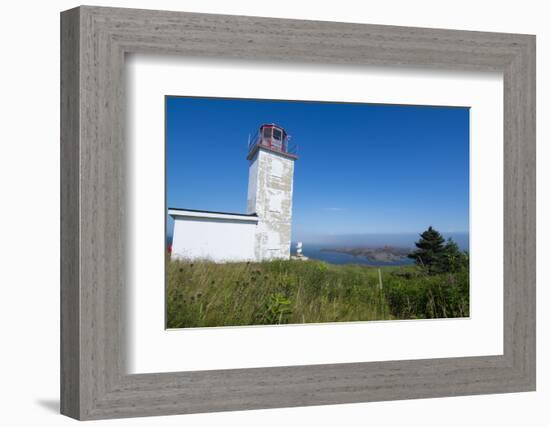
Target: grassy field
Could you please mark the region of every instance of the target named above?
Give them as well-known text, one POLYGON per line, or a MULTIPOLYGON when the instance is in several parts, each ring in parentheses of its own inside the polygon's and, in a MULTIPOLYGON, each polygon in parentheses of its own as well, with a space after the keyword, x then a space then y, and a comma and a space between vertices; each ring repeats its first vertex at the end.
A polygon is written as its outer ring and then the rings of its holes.
POLYGON ((378 268, 361 265, 336 265, 318 261, 300 261, 291 260, 257 263, 236 263, 220 264, 200 262, 167 261, 167 328, 307 323, 457 317, 469 317, 469 283, 467 270, 451 274, 427 275, 417 266, 391 267, 381 267, 383 287, 379 285, 378 268))

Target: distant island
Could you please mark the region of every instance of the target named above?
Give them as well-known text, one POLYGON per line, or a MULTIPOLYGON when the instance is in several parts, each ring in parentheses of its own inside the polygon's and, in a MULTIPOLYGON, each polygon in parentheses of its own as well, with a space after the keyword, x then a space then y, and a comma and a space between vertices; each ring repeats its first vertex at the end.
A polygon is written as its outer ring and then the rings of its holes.
POLYGON ((373 262, 393 262, 405 260, 410 252, 411 254, 411 249, 407 248, 387 246, 381 247, 349 247, 323 248, 319 251, 324 252, 341 253, 358 257, 364 257, 373 262))

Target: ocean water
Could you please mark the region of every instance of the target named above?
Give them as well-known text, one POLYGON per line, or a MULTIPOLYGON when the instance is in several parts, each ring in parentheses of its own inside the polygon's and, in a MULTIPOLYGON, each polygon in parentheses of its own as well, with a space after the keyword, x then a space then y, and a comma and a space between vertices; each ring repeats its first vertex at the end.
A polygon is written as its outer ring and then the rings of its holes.
MULTIPOLYGON (((387 246, 410 249, 411 253, 415 248, 414 243, 419 239, 419 235, 415 233, 406 233, 402 234, 376 234, 362 235, 334 236, 327 238, 325 242, 310 242, 303 240, 302 253, 309 258, 320 260, 330 263, 337 264, 360 264, 374 266, 387 266, 410 265, 414 263, 414 260, 406 258, 391 262, 371 261, 367 257, 327 251, 322 251, 322 249, 340 248, 380 248, 387 246)), ((445 238, 452 238, 461 250, 469 250, 469 233, 442 233, 445 238)), ((295 254, 296 242, 293 242, 291 253, 295 254)))
MULTIPOLYGON (((331 247, 327 245, 311 245, 303 244, 303 255, 309 258, 323 261, 334 264, 359 264, 373 266, 390 266, 409 265, 414 263, 414 260, 408 258, 391 262, 372 261, 363 256, 357 256, 341 253, 322 251, 321 249, 325 248, 326 249, 331 247)), ((293 252, 295 252, 295 245, 293 245, 293 252)))

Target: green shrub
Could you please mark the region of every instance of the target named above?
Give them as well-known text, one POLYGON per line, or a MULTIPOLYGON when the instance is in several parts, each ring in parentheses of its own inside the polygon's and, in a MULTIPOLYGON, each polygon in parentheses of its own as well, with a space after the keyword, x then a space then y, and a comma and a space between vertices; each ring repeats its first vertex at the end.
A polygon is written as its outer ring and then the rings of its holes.
POLYGON ((413 278, 405 279, 397 275, 390 275, 386 281, 384 289, 387 302, 393 315, 398 318, 403 319, 430 318, 469 317, 469 289, 468 272, 463 272, 434 275, 420 275, 413 278))

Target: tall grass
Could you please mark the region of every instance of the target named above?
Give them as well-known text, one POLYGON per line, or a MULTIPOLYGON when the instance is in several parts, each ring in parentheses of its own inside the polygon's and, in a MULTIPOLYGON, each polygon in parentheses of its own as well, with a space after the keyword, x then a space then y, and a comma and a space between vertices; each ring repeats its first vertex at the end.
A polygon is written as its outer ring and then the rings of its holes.
POLYGON ((167 261, 167 326, 171 328, 332 322, 468 316, 468 275, 424 276, 415 266, 401 267, 384 267, 382 276, 384 285, 380 290, 377 268, 358 265, 334 265, 319 261, 303 261, 290 260, 258 263, 236 263, 218 264, 206 262, 167 261))

